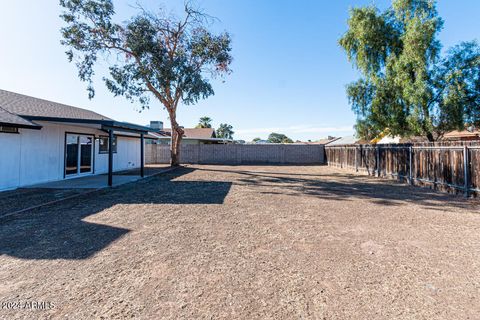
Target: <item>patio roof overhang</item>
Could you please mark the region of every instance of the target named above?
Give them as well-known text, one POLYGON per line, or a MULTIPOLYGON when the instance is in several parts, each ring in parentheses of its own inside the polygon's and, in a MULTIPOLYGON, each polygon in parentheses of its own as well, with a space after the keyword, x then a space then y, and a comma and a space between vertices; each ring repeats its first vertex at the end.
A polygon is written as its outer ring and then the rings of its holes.
POLYGON ((140 155, 141 157, 140 162, 141 168, 140 166, 141 177, 144 178, 144 167, 145 163, 144 152, 144 143, 145 135, 149 134, 150 129, 151 128, 125 122, 121 122, 109 119, 84 119, 70 118, 52 117, 30 116, 21 116, 31 121, 33 120, 40 121, 72 124, 77 125, 82 125, 95 128, 107 132, 109 137, 108 141, 108 185, 113 187, 113 136, 118 132, 124 132, 126 136, 137 138, 140 138, 140 155))
POLYGON ((24 118, 31 120, 54 122, 77 124, 93 125, 99 129, 103 130, 108 132, 110 130, 122 132, 134 133, 139 134, 147 134, 152 130, 148 127, 138 125, 125 122, 121 122, 113 120, 105 119, 77 119, 71 118, 49 117, 27 116, 21 116, 24 118))

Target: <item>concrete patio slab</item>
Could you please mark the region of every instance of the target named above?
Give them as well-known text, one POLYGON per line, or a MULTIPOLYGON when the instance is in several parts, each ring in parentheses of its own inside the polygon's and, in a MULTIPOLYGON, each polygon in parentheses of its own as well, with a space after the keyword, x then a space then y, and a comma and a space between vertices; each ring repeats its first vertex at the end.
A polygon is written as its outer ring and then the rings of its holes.
MULTIPOLYGON (((108 187, 108 179, 106 173, 101 175, 93 175, 50 182, 33 185, 25 188, 30 189, 99 189, 108 187)), ((137 168, 114 173, 113 178, 113 187, 136 181, 142 179, 140 175, 140 169, 137 168)), ((167 165, 145 165, 145 177, 154 176, 163 173, 171 168, 167 165)))
MULTIPOLYGON (((104 188, 108 187, 106 175, 97 175, 93 176, 88 176, 44 183, 31 186, 27 188, 44 189, 97 189, 104 188)), ((141 179, 141 176, 119 175, 113 175, 113 186, 117 186, 131 182, 133 182, 141 179)))

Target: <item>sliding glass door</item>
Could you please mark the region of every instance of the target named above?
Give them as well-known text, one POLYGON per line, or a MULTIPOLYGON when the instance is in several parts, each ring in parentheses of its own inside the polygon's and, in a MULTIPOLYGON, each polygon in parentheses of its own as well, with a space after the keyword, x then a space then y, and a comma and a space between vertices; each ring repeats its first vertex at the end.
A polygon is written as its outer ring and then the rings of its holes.
POLYGON ((88 174, 93 172, 93 147, 94 137, 89 135, 67 134, 66 138, 65 157, 65 176, 68 177, 77 175, 88 174))
POLYGON ((93 153, 93 137, 91 136, 79 136, 80 146, 80 173, 91 173, 92 171, 93 165, 93 161, 92 157, 93 153))

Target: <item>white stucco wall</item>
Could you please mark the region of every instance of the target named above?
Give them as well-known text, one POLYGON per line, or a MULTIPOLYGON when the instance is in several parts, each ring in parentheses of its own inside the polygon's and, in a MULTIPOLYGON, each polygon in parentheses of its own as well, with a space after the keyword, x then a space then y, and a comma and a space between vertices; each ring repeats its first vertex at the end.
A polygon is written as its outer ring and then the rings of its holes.
MULTIPOLYGON (((113 165, 114 171, 118 171, 140 167, 140 143, 138 138, 117 137, 117 153, 114 153, 114 160, 113 165)), ((99 154, 99 145, 98 140, 96 140, 95 147, 95 174, 107 173, 108 169, 108 154, 99 154)), ((103 132, 102 136, 106 135, 103 132)))
MULTIPOLYGON (((0 190, 4 190, 46 182, 64 179, 64 163, 65 133, 69 132, 81 134, 90 134, 95 135, 94 168, 94 174, 106 173, 108 166, 108 154, 98 154, 98 139, 99 135, 106 136, 105 132, 90 128, 78 126, 38 122, 44 127, 40 130, 19 129, 20 134, 14 134, 0 133, 0 190)), ((114 156, 114 171, 122 170, 140 167, 140 144, 138 138, 119 137, 117 141, 117 152, 114 156)))

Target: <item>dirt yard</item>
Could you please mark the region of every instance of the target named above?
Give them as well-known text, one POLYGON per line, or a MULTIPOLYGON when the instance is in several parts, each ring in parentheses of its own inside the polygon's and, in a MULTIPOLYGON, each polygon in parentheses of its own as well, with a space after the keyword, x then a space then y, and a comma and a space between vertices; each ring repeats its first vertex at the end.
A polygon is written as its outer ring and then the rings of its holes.
POLYGON ((74 319, 106 318, 181 319, 474 319, 480 319, 480 212, 478 206, 463 199, 418 188, 353 175, 327 167, 254 167, 190 166, 153 178, 69 200, 0 220, 0 318, 9 319, 67 318, 74 319))

